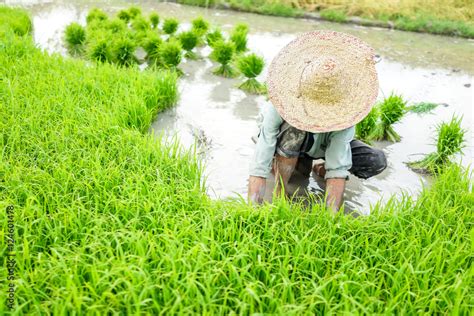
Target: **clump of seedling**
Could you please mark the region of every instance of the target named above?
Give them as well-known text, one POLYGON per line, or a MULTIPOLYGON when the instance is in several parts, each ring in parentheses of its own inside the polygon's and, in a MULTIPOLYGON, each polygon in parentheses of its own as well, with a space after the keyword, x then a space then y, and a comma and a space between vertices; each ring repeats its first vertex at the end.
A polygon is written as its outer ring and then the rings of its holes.
POLYGON ((199 17, 191 21, 192 25, 192 26, 191 30, 196 34, 198 38, 198 42, 197 45, 200 46, 204 45, 204 40, 201 38, 208 32, 209 28, 209 22, 207 21, 202 17, 199 17))
POLYGON ((356 136, 358 140, 364 141, 370 144, 372 135, 377 127, 379 116, 379 110, 377 106, 374 106, 364 119, 357 124, 356 123, 355 132, 356 136))
POLYGON ((164 67, 169 69, 174 70, 181 76, 182 72, 178 67, 181 61, 182 57, 182 47, 179 41, 173 39, 162 43, 159 49, 159 54, 160 64, 164 67))
POLYGON ((126 23, 128 23, 130 21, 131 17, 129 11, 130 10, 120 10, 117 15, 118 18, 126 23))
POLYGON ((248 26, 245 24, 238 24, 232 31, 230 35, 230 39, 235 45, 235 50, 237 53, 241 53, 246 51, 247 49, 247 44, 248 26))
POLYGON ((255 94, 262 94, 266 92, 265 85, 257 81, 256 78, 262 71, 264 66, 264 59, 253 53, 246 56, 244 56, 238 59, 237 64, 238 68, 243 75, 248 79, 240 85, 239 84, 239 88, 250 93, 255 94))
POLYGON ((208 45, 212 48, 214 48, 215 43, 225 40, 220 29, 217 28, 210 32, 206 35, 206 40, 208 45))
POLYGON ((156 12, 152 12, 154 13, 151 13, 149 17, 152 28, 155 29, 157 28, 160 20, 159 16, 156 12))
POLYGON ((212 53, 212 57, 222 65, 213 71, 214 74, 229 78, 235 77, 237 75, 236 71, 232 68, 231 63, 235 50, 235 45, 231 42, 220 41, 214 44, 214 49, 212 53))
POLYGON ((101 10, 97 8, 93 8, 88 14, 86 18, 86 20, 88 24, 94 21, 104 21, 108 19, 108 16, 101 10))
POLYGON ((139 7, 135 6, 131 6, 128 8, 128 12, 130 19, 133 19, 141 15, 141 9, 139 7))
POLYGON ((113 61, 119 65, 124 66, 130 66, 137 63, 138 61, 134 53, 137 47, 134 41, 126 37, 121 37, 117 41, 113 43, 112 49, 113 61))
POLYGON ((426 173, 437 173, 450 163, 450 158, 456 154, 461 153, 465 145, 465 138, 466 130, 462 129, 461 124, 461 118, 453 117, 449 123, 444 122, 437 126, 437 131, 438 135, 437 140, 437 151, 427 155, 423 160, 408 163, 409 166, 416 171, 426 173))
POLYGON ((407 111, 408 111, 419 114, 428 113, 429 113, 436 108, 439 104, 435 103, 425 102, 421 102, 414 105, 407 107, 407 111))
POLYGON ((155 64, 155 65, 159 64, 160 56, 160 46, 162 45, 163 41, 157 33, 150 31, 145 34, 147 35, 142 39, 142 46, 145 51, 147 55, 146 57, 147 59, 150 64, 155 64))
POLYGON ((132 28, 137 32, 144 32, 150 29, 150 25, 148 21, 148 20, 141 16, 137 16, 132 22, 132 28))
POLYGON ((106 24, 106 29, 111 31, 113 33, 120 33, 125 31, 127 27, 127 26, 124 21, 118 18, 115 18, 111 20, 106 24))
POLYGON ((95 38, 89 43, 88 50, 88 56, 91 60, 104 63, 105 62, 109 62, 112 60, 112 56, 110 44, 108 39, 104 37, 98 37, 100 38, 95 38))
POLYGON ((179 25, 179 21, 177 19, 173 18, 168 18, 164 20, 162 27, 163 32, 168 35, 173 35, 177 30, 179 25))
POLYGON ((193 59, 197 59, 197 54, 192 51, 196 46, 198 41, 198 37, 196 33, 193 30, 185 32, 179 34, 178 38, 181 44, 182 48, 186 51, 185 56, 186 58, 193 59))
POLYGON ((85 43, 86 39, 86 32, 84 27, 77 23, 71 23, 66 27, 65 32, 65 39, 69 52, 73 54, 77 54, 81 52, 82 52, 84 43, 85 43))
POLYGON ((379 108, 380 120, 374 130, 369 136, 369 140, 387 140, 392 142, 396 142, 400 141, 400 137, 391 126, 401 120, 406 111, 406 102, 401 96, 392 94, 387 98, 378 106, 379 108))

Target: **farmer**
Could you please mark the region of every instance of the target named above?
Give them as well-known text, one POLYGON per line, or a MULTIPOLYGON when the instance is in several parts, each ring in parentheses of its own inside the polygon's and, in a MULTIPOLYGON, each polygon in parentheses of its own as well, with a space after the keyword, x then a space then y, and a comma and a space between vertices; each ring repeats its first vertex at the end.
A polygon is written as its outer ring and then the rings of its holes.
POLYGON ((262 203, 266 188, 266 179, 273 171, 279 195, 296 168, 306 169, 305 173, 313 172, 326 180, 327 205, 334 213, 339 210, 343 202, 345 183, 351 173, 360 178, 367 179, 382 172, 387 166, 386 158, 383 152, 354 139, 355 125, 368 114, 376 100, 378 91, 378 82, 374 59, 374 52, 372 48, 354 36, 332 31, 314 31, 303 34, 284 47, 270 65, 267 79, 269 98, 273 104, 268 104, 264 111, 254 157, 250 167, 248 194, 250 201, 262 203), (313 165, 313 159, 324 158, 324 164, 313 165))

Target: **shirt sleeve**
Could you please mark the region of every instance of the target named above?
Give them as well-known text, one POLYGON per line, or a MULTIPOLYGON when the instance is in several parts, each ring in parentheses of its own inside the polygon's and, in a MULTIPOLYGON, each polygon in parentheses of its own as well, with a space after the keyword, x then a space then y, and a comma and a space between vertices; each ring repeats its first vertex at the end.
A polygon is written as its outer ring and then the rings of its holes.
POLYGON ((272 161, 275 151, 277 139, 283 120, 272 104, 267 104, 264 110, 263 119, 259 134, 253 159, 250 166, 250 175, 266 178, 270 175, 272 161))
POLYGON ((325 154, 325 166, 326 172, 325 179, 334 178, 340 178, 349 179, 349 170, 352 166, 352 155, 350 143, 354 137, 355 131, 355 127, 353 126, 343 130, 332 132, 329 137, 329 142, 325 154))

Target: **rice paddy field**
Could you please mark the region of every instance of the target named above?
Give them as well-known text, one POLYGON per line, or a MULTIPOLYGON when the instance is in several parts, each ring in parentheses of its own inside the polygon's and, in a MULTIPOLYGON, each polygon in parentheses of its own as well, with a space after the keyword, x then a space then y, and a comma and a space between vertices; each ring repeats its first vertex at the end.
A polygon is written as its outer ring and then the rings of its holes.
MULTIPOLYGON (((173 51, 184 45, 172 40, 158 51, 157 67, 139 65, 140 56, 126 54, 131 46, 125 40, 111 51, 88 48, 83 55, 73 56, 64 41, 64 29, 73 21, 83 26, 92 7, 72 10, 72 18, 58 19, 61 29, 41 24, 48 16, 36 7, 10 8, 2 6, 0 12, 0 197, 2 242, 0 249, 2 284, 0 293, 0 314, 86 314, 163 315, 186 314, 224 315, 274 314, 285 315, 335 314, 469 314, 474 307, 473 270, 473 216, 474 194, 468 156, 460 156, 434 174, 416 195, 402 193, 370 206, 370 215, 355 217, 341 213, 334 217, 320 203, 293 203, 281 198, 260 206, 249 205, 243 198, 220 199, 209 196, 206 156, 199 145, 187 146, 184 138, 152 133, 149 128, 159 123, 174 122, 169 129, 185 127, 189 106, 213 93, 208 106, 190 114, 197 118, 230 102, 251 98, 236 86, 248 80, 264 81, 255 71, 242 79, 221 78, 211 72, 225 65, 238 68, 245 67, 227 63, 223 53, 211 63, 209 47, 193 51, 205 60, 178 61, 173 51), (211 90, 218 86, 231 91, 225 94, 211 90), (191 94, 192 89, 201 89, 201 94, 191 94)), ((434 61, 442 75, 450 68, 462 68, 440 82, 449 81, 461 91, 459 99, 453 98, 448 109, 460 110, 468 87, 457 86, 471 76, 473 70, 463 61, 470 47, 468 41, 455 44, 457 58, 449 58, 443 45, 431 60, 413 58, 404 63, 413 69, 434 61)), ((397 50, 381 52, 390 59, 382 63, 381 82, 387 69, 405 70, 397 64, 397 50)), ((248 35, 248 47, 268 60, 268 51, 256 47, 255 42, 266 45, 261 32, 248 35)), ((390 160, 393 148, 404 149, 408 131, 395 126, 393 131, 401 136, 400 145, 377 144, 386 148, 390 160)), ((257 104, 241 123, 244 128, 254 119, 264 96, 254 96, 250 104, 257 104)), ((111 17, 129 6, 120 3, 104 11, 111 17)), ((197 14, 191 11, 178 17, 186 27, 197 14)), ((459 133, 457 121, 451 121, 454 128, 441 127, 442 134, 459 133)), ((407 174, 409 169, 392 165, 392 176, 407 174)), ((248 58, 254 69, 261 70, 261 58, 248 58)), ((158 7, 161 21, 169 17, 163 7, 158 7)), ((140 9, 147 17, 151 11, 145 3, 140 9)), ((81 32, 75 26, 73 39, 81 39, 81 32)), ((236 26, 222 23, 222 29, 231 31, 236 26)), ((415 113, 404 122, 419 122, 415 113)), ((207 126, 221 127, 210 123, 216 117, 208 116, 207 126)), ((282 33, 279 44, 292 37, 282 33)), ((302 30, 289 22, 286 29, 302 30)), ((372 38, 374 46, 385 37, 372 38)), ((466 133, 466 144, 470 147, 470 134, 466 133)), ((139 29, 145 24, 136 22, 134 28, 139 29)), ((421 180, 410 173, 410 181, 421 180)), ((376 178, 375 183, 388 184, 376 178)), ((211 137, 210 129, 202 129, 211 137)), ((232 149, 221 145, 223 151, 232 149)))

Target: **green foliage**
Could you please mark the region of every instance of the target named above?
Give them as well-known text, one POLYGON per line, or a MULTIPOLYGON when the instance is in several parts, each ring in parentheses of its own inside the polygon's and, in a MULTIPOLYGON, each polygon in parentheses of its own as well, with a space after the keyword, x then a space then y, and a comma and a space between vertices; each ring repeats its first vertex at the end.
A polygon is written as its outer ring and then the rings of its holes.
POLYGON ((217 28, 210 32, 206 35, 206 40, 208 45, 212 48, 214 48, 215 43, 225 40, 220 29, 217 28))
POLYGON ((106 37, 98 37, 92 38, 88 46, 87 57, 92 60, 103 63, 112 61, 112 56, 110 40, 106 37))
POLYGON ((214 48, 212 54, 213 59, 214 59, 222 65, 214 70, 213 73, 222 76, 231 78, 237 75, 236 71, 231 67, 230 63, 233 57, 235 50, 235 45, 231 42, 218 41, 214 44, 214 48))
POLYGON ((174 34, 177 30, 179 25, 179 21, 177 19, 173 18, 166 18, 163 23, 162 28, 163 32, 166 34, 170 35, 174 34))
POLYGON ((33 25, 31 20, 29 17, 28 13, 24 10, 2 6, 0 4, 0 27, 5 28, 11 29, 16 35, 21 36, 29 35, 33 29, 33 25))
POLYGON ((142 46, 145 51, 147 54, 147 59, 151 62, 155 64, 159 62, 159 58, 160 54, 159 49, 163 42, 159 35, 152 31, 148 31, 142 41, 142 46))
POLYGON ((130 6, 128 9, 128 14, 129 12, 130 19, 134 19, 141 15, 141 8, 136 6, 130 6))
POLYGON ((425 102, 420 102, 420 103, 410 106, 406 108, 407 111, 419 114, 428 113, 432 112, 439 104, 435 103, 425 102))
POLYGON ((67 46, 71 49, 75 47, 80 46, 84 44, 86 39, 86 32, 84 27, 77 23, 73 22, 66 27, 65 32, 65 39, 67 46))
POLYGON ((141 16, 138 16, 132 20, 132 27, 135 31, 139 32, 143 32, 149 30, 150 28, 150 24, 148 20, 141 16))
POLYGON ((180 71, 176 68, 180 64, 182 57, 182 47, 179 41, 172 39, 172 40, 162 43, 159 49, 160 56, 160 60, 164 67, 180 71))
POLYGON ((230 39, 235 45, 235 50, 237 53, 241 53, 246 51, 247 49, 247 42, 248 26, 244 24, 238 24, 232 31, 230 35, 230 39))
POLYGON ((264 67, 264 60, 265 59, 253 53, 248 55, 240 57, 237 62, 237 65, 240 72, 248 78, 254 78, 258 76, 262 71, 264 67))
POLYGON ((192 29, 198 36, 202 36, 206 34, 209 29, 209 22, 207 21, 202 17, 198 17, 193 20, 192 21, 192 29))
POLYGON ((104 21, 108 19, 108 15, 98 8, 92 8, 94 9, 90 10, 86 18, 87 24, 88 24, 94 21, 100 22, 104 21))
POLYGON ((126 37, 121 37, 114 42, 112 46, 112 53, 113 57, 112 60, 116 63, 121 66, 130 66, 137 63, 137 59, 134 54, 137 46, 134 41, 126 37))
POLYGON ((149 20, 150 18, 150 22, 152 26, 153 29, 157 28, 160 20, 159 16, 156 12, 152 12, 150 15, 149 20))
POLYGON ((340 22, 338 23, 344 22, 347 20, 347 16, 346 15, 343 11, 331 9, 325 9, 320 12, 321 17, 327 20, 335 22, 340 22))
POLYGON ((357 139, 364 141, 370 144, 372 136, 377 127, 377 125, 379 117, 379 110, 377 106, 374 106, 365 118, 357 124, 356 125, 355 133, 357 139))
POLYGON ((178 38, 180 42, 183 49, 186 50, 186 57, 191 59, 195 59, 197 58, 196 54, 191 51, 196 47, 198 40, 198 36, 195 32, 191 30, 192 31, 183 32, 179 34, 178 38))
POLYGON ((428 155, 424 158, 422 160, 408 163, 411 168, 417 171, 427 173, 439 173, 451 163, 450 158, 454 155, 462 152, 465 145, 465 138, 466 130, 462 129, 461 124, 461 118, 453 117, 449 123, 444 122, 437 126, 437 151, 428 155))
POLYGON ((131 18, 130 14, 128 10, 123 9, 118 12, 117 17, 121 20, 122 20, 127 23, 131 20, 131 18))
POLYGON ((114 18, 109 21, 106 24, 105 28, 115 34, 116 33, 122 33, 127 30, 127 26, 124 21, 118 18, 114 18))
POLYGON ((395 131, 392 126, 394 124, 401 120, 401 119, 406 112, 406 101, 402 97, 397 95, 391 94, 388 98, 384 99, 382 103, 378 105, 379 110, 380 120, 377 125, 373 132, 368 136, 368 141, 375 140, 387 140, 392 142, 396 142, 400 141, 400 137, 395 131))

